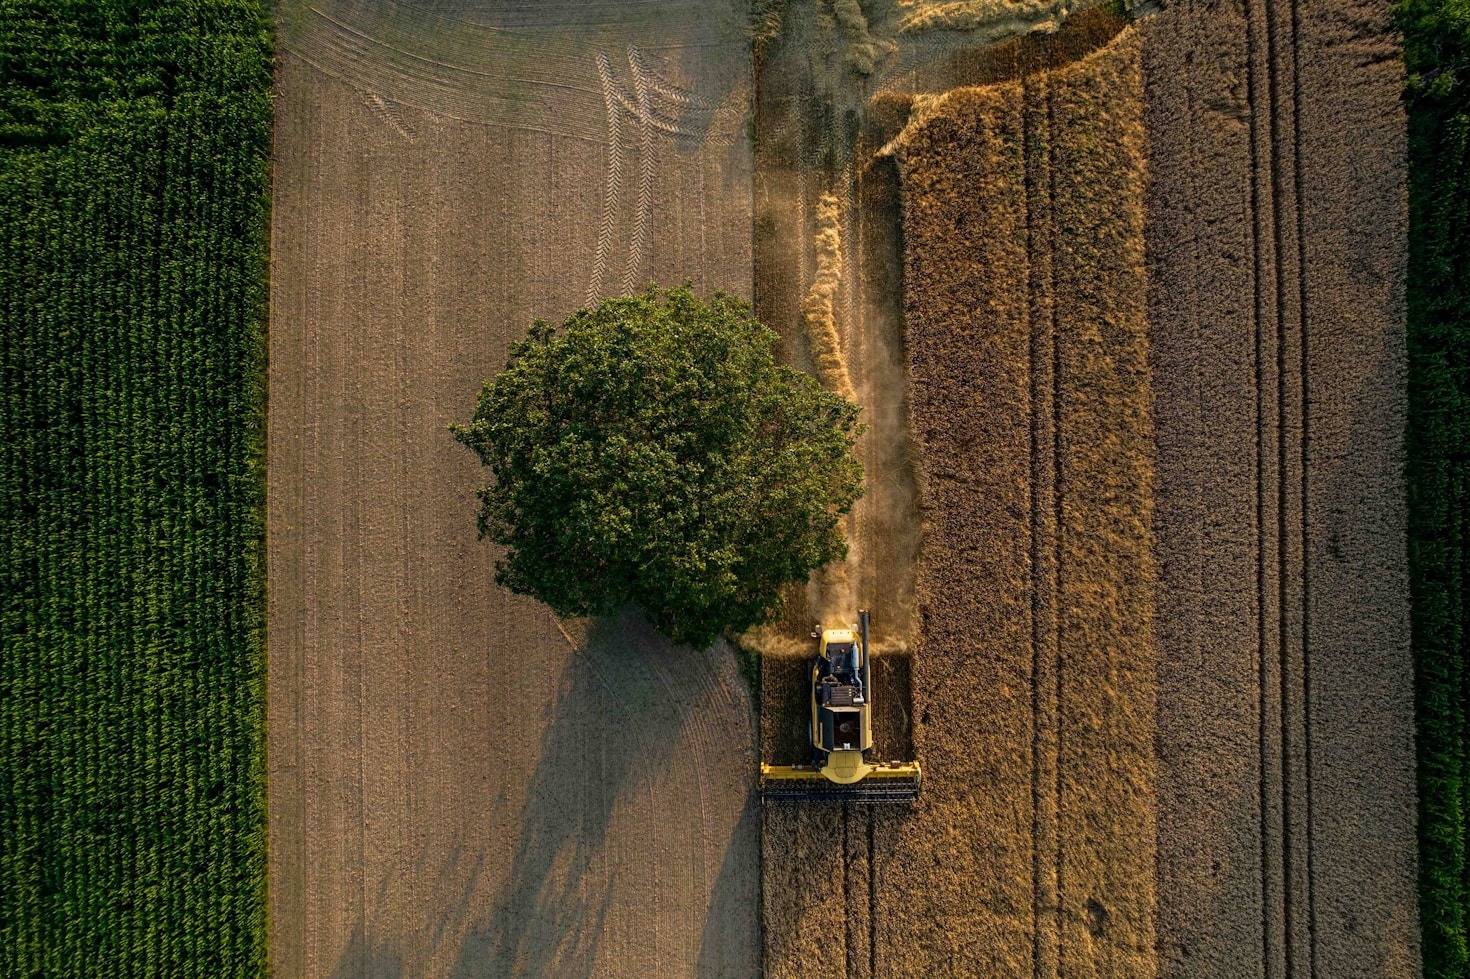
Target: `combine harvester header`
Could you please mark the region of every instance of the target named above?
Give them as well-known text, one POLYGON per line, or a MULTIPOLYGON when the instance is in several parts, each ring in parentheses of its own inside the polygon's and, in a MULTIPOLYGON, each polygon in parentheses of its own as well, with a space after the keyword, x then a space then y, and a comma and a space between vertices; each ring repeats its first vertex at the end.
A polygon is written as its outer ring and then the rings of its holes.
POLYGON ((858 635, 850 629, 819 629, 812 634, 819 642, 811 673, 810 740, 814 758, 813 764, 785 766, 761 764, 761 795, 768 800, 823 800, 868 803, 909 802, 919 795, 922 771, 918 762, 871 762, 868 757, 872 750, 871 711, 873 700, 870 663, 869 612, 861 609, 858 635))

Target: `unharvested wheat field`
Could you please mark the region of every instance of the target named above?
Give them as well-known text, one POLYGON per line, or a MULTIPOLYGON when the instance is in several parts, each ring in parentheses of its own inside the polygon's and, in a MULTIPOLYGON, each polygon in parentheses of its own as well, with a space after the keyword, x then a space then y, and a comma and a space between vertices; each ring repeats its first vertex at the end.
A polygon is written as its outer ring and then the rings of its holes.
POLYGON ((269 464, 270 958, 278 976, 975 976, 1368 977, 1418 974, 1412 697, 1402 473, 1405 231, 1401 70, 1384 3, 1172 4, 1134 20, 1044 3, 789 3, 752 53, 745 3, 545 3, 328 1, 280 5, 273 191, 269 464), (611 621, 566 622, 492 584, 493 554, 473 534, 478 465, 447 433, 532 320, 684 277, 747 298, 783 339, 783 356, 864 405, 867 492, 848 522, 852 556, 792 595, 787 617, 765 631, 759 712, 730 648, 672 650, 631 612, 611 621), (802 646, 811 621, 854 618, 858 604, 873 608, 879 652, 879 751, 925 764, 925 795, 909 809, 760 804, 755 762, 803 760, 802 646))

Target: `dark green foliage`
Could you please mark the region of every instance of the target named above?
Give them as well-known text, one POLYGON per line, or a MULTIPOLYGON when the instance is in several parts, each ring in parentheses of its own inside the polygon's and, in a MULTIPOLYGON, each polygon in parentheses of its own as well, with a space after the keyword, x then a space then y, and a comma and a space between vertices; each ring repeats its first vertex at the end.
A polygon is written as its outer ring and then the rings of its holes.
POLYGON ((1402 0, 1398 11, 1408 75, 1410 254, 1408 291, 1410 556, 1418 704, 1421 908, 1426 979, 1470 976, 1467 930, 1470 902, 1466 849, 1468 765, 1466 730, 1470 675, 1467 671, 1467 515, 1470 511, 1470 390, 1470 345, 1470 4, 1462 0, 1402 0))
POLYGON ((0 0, 0 569, 0 976, 246 976, 264 972, 263 577, 262 379, 271 51, 264 5, 252 0, 0 0))
POLYGON ((857 408, 800 373, 773 363, 774 334, 751 318, 748 305, 720 293, 704 304, 686 287, 613 300, 571 316, 559 330, 539 321, 513 350, 506 370, 483 389, 472 424, 454 429, 457 438, 474 449, 496 478, 481 494, 480 534, 510 548, 497 567, 497 581, 516 592, 535 596, 561 615, 607 615, 631 602, 673 640, 704 647, 724 629, 738 631, 763 621, 780 606, 780 587, 847 552, 837 524, 861 491, 861 467, 849 451, 858 432, 857 408))

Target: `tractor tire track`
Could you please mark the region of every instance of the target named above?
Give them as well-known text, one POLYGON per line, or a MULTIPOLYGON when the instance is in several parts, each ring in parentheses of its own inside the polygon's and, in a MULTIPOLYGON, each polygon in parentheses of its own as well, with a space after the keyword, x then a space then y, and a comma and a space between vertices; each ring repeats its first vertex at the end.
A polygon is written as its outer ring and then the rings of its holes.
POLYGON ((1311 660, 1311 555, 1308 519, 1310 508, 1310 330, 1308 320, 1307 273, 1302 125, 1301 42, 1299 0, 1289 0, 1292 154, 1291 183, 1295 208, 1295 235, 1297 271, 1295 300, 1300 323, 1298 375, 1300 387, 1300 497, 1297 503, 1301 523, 1297 531, 1301 544, 1301 690, 1302 732, 1304 748, 1303 787, 1305 814, 1305 863, 1310 979, 1319 979, 1315 832, 1311 660))
MULTIPOLYGON (((667 49, 675 59, 688 63, 682 52, 709 46, 705 37, 729 28, 717 4, 615 2, 605 5, 545 9, 545 4, 524 2, 460 11, 437 4, 435 9, 398 0, 288 0, 278 11, 280 47, 329 75, 397 102, 447 118, 559 134, 597 142, 603 133, 593 53, 600 50, 623 50, 634 44, 650 52, 667 49)), ((691 118, 703 133, 720 103, 700 104, 707 97, 690 94, 691 118)), ((729 59, 709 57, 705 63, 719 71, 729 59)), ((655 84, 681 89, 661 78, 655 84)), ((719 140, 728 143, 732 134, 720 133, 719 140)))
POLYGON ((602 297, 602 280, 606 272, 621 204, 621 191, 624 148, 621 125, 622 108, 614 92, 615 83, 610 62, 605 52, 598 52, 596 58, 606 115, 606 156, 604 194, 598 236, 585 304, 590 308, 602 297))
POLYGON ((646 74, 641 64, 636 58, 636 49, 630 48, 629 54, 633 67, 632 77, 634 122, 637 129, 639 158, 637 198, 635 204, 627 261, 622 281, 622 293, 629 296, 637 290, 639 269, 643 266, 653 214, 653 190, 658 171, 654 133, 655 122, 650 105, 646 74))
POLYGON ((1287 120, 1295 118, 1294 81, 1281 76, 1291 61, 1281 58, 1282 46, 1296 46, 1290 32, 1283 37, 1281 5, 1262 0, 1247 7, 1248 79, 1252 125, 1253 194, 1257 355, 1259 566, 1260 607, 1262 808, 1263 960, 1265 975, 1291 977, 1315 974, 1315 950, 1310 922, 1315 917, 1303 843, 1311 834, 1312 813, 1303 805, 1311 794, 1303 782, 1311 751, 1303 684, 1309 652, 1305 643, 1305 515, 1300 506, 1306 477, 1301 365, 1305 352, 1304 309, 1295 301, 1301 293, 1289 285, 1303 278, 1301 242, 1293 240, 1299 206, 1286 177, 1297 170, 1301 136, 1287 120))
POLYGON ((609 55, 599 50, 595 58, 606 118, 606 156, 603 206, 586 302, 591 307, 602 295, 602 282, 608 266, 623 205, 623 155, 631 149, 638 162, 638 189, 621 289, 625 296, 639 289, 638 270, 649 262, 650 228, 653 216, 654 183, 659 172, 658 137, 664 136, 686 149, 699 143, 717 103, 679 87, 649 67, 645 54, 630 44, 625 55, 632 74, 631 91, 618 80, 609 55), (638 133, 638 142, 632 148, 624 144, 624 117, 631 119, 638 133))
POLYGON ((600 138, 601 120, 597 117, 595 80, 567 40, 554 39, 545 45, 544 57, 525 67, 519 77, 505 78, 501 64, 518 60, 531 42, 492 28, 478 28, 395 3, 369 9, 345 0, 327 0, 313 5, 303 2, 282 5, 281 47, 324 73, 363 89, 446 118, 508 125, 533 131, 546 131, 594 141, 600 138), (572 96, 557 114, 525 113, 523 105, 558 91, 572 96))
POLYGON ((1268 122, 1263 116, 1260 91, 1261 29, 1253 6, 1245 6, 1245 69, 1250 141, 1250 205, 1255 382, 1255 428, 1256 554, 1258 695, 1259 811, 1262 975, 1268 978, 1285 974, 1287 954, 1281 921, 1284 908, 1280 804, 1283 781, 1276 733, 1280 731, 1279 698, 1273 700, 1273 691, 1283 690, 1279 661, 1273 664, 1269 653, 1276 640, 1271 631, 1276 619, 1271 610, 1277 585, 1270 576, 1276 565, 1268 543, 1268 513, 1274 489, 1267 483, 1273 474, 1268 465, 1272 444, 1265 394, 1278 388, 1270 373, 1275 359, 1269 356, 1264 289, 1272 274, 1264 244, 1271 236, 1262 223, 1275 212, 1260 198, 1270 190, 1263 178, 1262 157, 1270 152, 1269 136, 1262 134, 1268 122))
POLYGON ((397 106, 393 103, 373 93, 366 93, 363 98, 367 106, 374 116, 398 133, 401 138, 410 143, 415 142, 416 134, 412 128, 407 124, 397 106))

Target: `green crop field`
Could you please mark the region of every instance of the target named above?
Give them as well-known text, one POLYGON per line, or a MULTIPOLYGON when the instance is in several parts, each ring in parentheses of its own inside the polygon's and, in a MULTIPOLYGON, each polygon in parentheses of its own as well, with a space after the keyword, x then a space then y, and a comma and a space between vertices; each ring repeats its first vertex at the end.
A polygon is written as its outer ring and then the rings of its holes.
POLYGON ((265 0, 0 0, 0 527, 0 976, 237 976, 264 972, 263 527, 262 397, 271 39, 265 0))
POLYGON ((1399 11, 1408 75, 1410 243, 1408 344, 1410 357, 1408 459, 1414 643, 1417 669, 1422 924, 1426 979, 1449 979, 1470 974, 1467 934, 1470 898, 1466 859, 1467 767, 1466 724, 1470 685, 1467 669, 1467 515, 1470 511, 1470 307, 1470 90, 1470 4, 1463 0, 1401 0, 1399 11))

